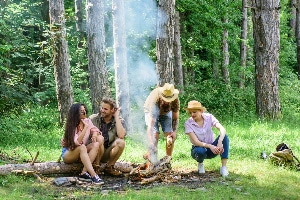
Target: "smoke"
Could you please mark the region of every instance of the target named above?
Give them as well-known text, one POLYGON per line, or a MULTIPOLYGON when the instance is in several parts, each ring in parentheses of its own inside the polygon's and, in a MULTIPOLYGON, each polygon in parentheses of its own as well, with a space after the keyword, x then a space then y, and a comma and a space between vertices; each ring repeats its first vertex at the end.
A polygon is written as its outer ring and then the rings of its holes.
MULTIPOLYGON (((131 128, 130 132, 147 134, 145 132, 144 112, 143 107, 144 103, 152 88, 157 84, 158 80, 154 62, 149 55, 149 52, 155 47, 156 29, 157 8, 157 4, 155 0, 123 0, 125 8, 125 17, 127 57, 127 66, 129 86, 129 91, 131 107, 131 111, 130 115, 131 119, 131 128)), ((112 21, 111 5, 106 4, 106 10, 107 10, 105 18, 106 36, 106 43, 108 50, 107 65, 113 67, 113 59, 112 50, 113 46, 112 21)))
MULTIPOLYGON (((131 129, 127 131, 129 136, 140 142, 147 142, 146 128, 144 118, 144 111, 143 106, 145 101, 151 90, 157 84, 158 80, 154 62, 149 55, 149 52, 155 47, 156 29, 157 8, 157 4, 155 0, 123 0, 125 8, 126 45, 127 47, 127 67, 129 83, 130 102, 131 106, 130 117, 130 125, 131 129)), ((106 5, 107 12, 105 17, 106 37, 106 44, 108 48, 108 52, 107 63, 108 65, 113 67, 113 58, 112 51, 113 44, 112 23, 111 6, 109 2, 106 5)), ((154 53, 151 54, 155 57, 154 53)))
POLYGON ((125 4, 126 16, 126 22, 127 44, 128 72, 130 92, 131 114, 130 112, 132 130, 128 136, 133 138, 148 145, 147 143, 148 137, 146 132, 146 128, 144 116, 144 110, 143 105, 152 88, 157 84, 158 80, 154 61, 153 61, 149 55, 150 50, 155 47, 156 29, 157 6, 155 0, 126 0, 125 4))

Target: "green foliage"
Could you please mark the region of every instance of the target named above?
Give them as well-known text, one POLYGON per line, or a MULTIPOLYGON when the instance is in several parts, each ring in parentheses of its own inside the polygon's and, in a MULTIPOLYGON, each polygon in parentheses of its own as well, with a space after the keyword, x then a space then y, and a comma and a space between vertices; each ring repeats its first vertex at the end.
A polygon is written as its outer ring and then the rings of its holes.
POLYGON ((201 102, 207 109, 207 111, 221 118, 224 117, 232 119, 236 119, 242 115, 247 115, 250 113, 255 113, 255 102, 254 91, 253 87, 248 87, 243 89, 235 88, 230 88, 225 84, 221 82, 214 80, 206 80, 196 85, 191 85, 185 88, 185 92, 181 99, 181 107, 184 108, 186 107, 188 102, 192 100, 197 100, 201 102))
MULTIPOLYGON (((239 63, 239 55, 240 31, 241 12, 236 12, 240 7, 240 1, 227 1, 225 5, 223 1, 205 1, 200 0, 196 1, 176 1, 177 8, 181 14, 181 40, 182 50, 183 66, 188 69, 188 71, 196 72, 201 72, 200 80, 214 78, 211 76, 212 67, 215 66, 219 67, 222 63, 222 40, 223 31, 226 30, 229 32, 229 36, 228 40, 229 46, 230 62, 232 66, 237 65, 234 63, 239 63), (228 23, 224 23, 225 19, 227 19, 228 23)), ((189 79, 189 74, 186 74, 185 78, 189 79)), ((198 78, 199 80, 199 76, 194 76, 198 78)))
POLYGON ((300 83, 298 79, 296 74, 292 72, 292 69, 285 69, 280 72, 280 88, 279 86, 280 94, 281 108, 283 113, 283 117, 289 119, 297 124, 297 120, 299 119, 300 115, 300 83), (290 114, 293 113, 293 115, 290 114))
POLYGON ((41 78, 41 73, 39 73, 43 61, 40 56, 40 47, 36 44, 42 40, 43 23, 40 19, 40 14, 37 8, 41 5, 38 3, 29 3, 29 1, 15 2, 12 1, 1 9, 1 15, 2 17, 0 21, 1 32, 0 47, 0 79, 1 77, 0 92, 1 99, 0 106, 0 113, 4 113, 8 110, 14 109, 18 110, 18 108, 31 101, 34 101, 33 95, 38 89, 41 78))

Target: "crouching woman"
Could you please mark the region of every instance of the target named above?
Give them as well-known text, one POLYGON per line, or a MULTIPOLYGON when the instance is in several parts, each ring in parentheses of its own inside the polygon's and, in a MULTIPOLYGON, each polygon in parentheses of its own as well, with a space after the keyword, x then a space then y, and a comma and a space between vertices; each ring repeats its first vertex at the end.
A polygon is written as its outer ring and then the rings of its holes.
POLYGON ((188 103, 188 107, 184 109, 190 113, 190 117, 185 123, 185 132, 189 137, 192 144, 191 154, 193 159, 195 159, 198 163, 198 171, 200 174, 205 172, 203 160, 208 159, 214 158, 220 154, 221 160, 220 174, 225 177, 228 176, 227 162, 229 153, 229 139, 226 134, 226 130, 216 118, 211 114, 205 112, 206 108, 202 106, 200 102, 193 100, 188 103), (218 129, 220 133, 214 141, 214 133, 212 129, 214 127, 218 129))
POLYGON ((73 163, 80 161, 83 163, 83 167, 82 172, 79 176, 79 180, 91 181, 95 184, 105 184, 102 180, 95 172, 93 168, 92 164, 96 157, 101 144, 96 140, 100 132, 94 131, 95 129, 90 119, 86 118, 87 112, 87 107, 83 104, 73 104, 69 110, 65 128, 64 136, 62 144, 63 145, 62 152, 62 156, 64 163, 68 164, 73 163), (88 144, 88 140, 92 140, 92 142, 88 144), (93 129, 93 133, 91 133, 91 129, 93 129))

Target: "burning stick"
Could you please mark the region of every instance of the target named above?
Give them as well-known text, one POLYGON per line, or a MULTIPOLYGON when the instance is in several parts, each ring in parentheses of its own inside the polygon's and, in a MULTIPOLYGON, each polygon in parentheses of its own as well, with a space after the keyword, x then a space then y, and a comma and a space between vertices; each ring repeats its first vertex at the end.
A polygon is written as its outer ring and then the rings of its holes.
POLYGON ((146 168, 146 164, 142 164, 138 166, 137 167, 132 169, 129 174, 130 175, 134 174, 134 173, 146 168))

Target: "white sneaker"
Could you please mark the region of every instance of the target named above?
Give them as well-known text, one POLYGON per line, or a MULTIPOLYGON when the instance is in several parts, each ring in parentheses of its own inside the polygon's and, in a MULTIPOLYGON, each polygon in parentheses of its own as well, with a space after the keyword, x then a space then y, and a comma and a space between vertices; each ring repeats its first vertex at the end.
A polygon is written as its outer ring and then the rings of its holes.
POLYGON ((220 173, 223 177, 227 177, 229 174, 228 170, 226 166, 222 166, 220 169, 220 173))
POLYGON ((201 164, 199 161, 198 166, 198 173, 200 174, 204 174, 205 172, 204 165, 203 161, 201 164))

